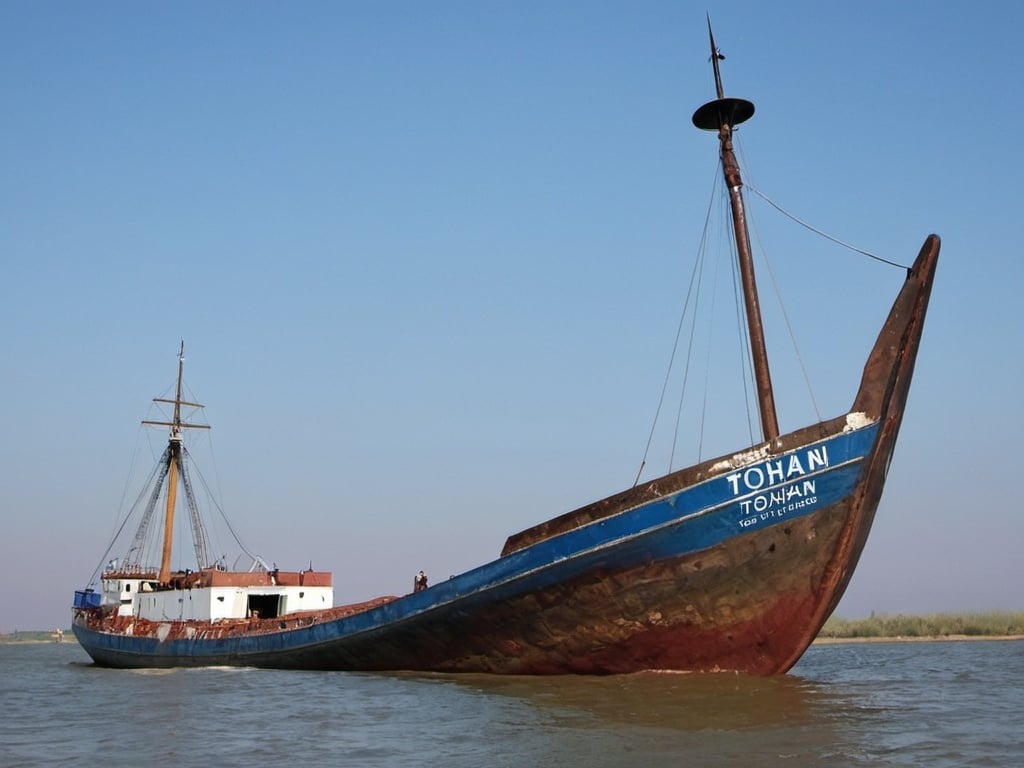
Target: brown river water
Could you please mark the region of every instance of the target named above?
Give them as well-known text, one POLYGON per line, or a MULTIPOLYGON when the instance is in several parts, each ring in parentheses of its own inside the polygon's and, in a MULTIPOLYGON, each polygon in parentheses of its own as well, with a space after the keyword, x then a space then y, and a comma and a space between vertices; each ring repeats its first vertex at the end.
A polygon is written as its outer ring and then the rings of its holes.
POLYGON ((841 644, 813 646, 789 675, 764 679, 727 674, 693 675, 650 673, 618 677, 523 678, 475 675, 368 674, 272 671, 222 668, 161 671, 119 671, 96 668, 76 644, 0 644, 0 766, 275 766, 558 766, 563 767, 648 766, 1024 766, 1024 640, 958 642, 841 644))

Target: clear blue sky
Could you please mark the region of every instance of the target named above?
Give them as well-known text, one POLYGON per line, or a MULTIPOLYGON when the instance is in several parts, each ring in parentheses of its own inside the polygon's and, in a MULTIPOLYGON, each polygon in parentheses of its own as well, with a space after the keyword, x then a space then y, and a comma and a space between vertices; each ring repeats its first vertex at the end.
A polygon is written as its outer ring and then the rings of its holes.
MULTIPOLYGON (((331 568, 341 602, 409 590, 416 569, 440 579, 496 557, 507 534, 632 484, 646 442, 716 169, 715 138, 690 126, 691 111, 713 95, 703 6, 674 2, 568 3, 517 2, 181 3, 166 5, 3 2, 0 6, 0 318, 4 327, 0 461, 0 553, 9 586, 0 592, 0 631, 68 625, 71 596, 97 566, 119 512, 134 451, 160 450, 161 434, 139 434, 151 400, 172 384, 178 340, 186 339, 186 382, 207 408, 223 503, 251 549, 285 568, 331 568)), ((710 5, 728 93, 754 100, 759 110, 740 135, 749 180, 793 213, 848 242, 906 264, 930 231, 943 235, 943 256, 901 440, 871 538, 839 614, 1023 608, 1020 555, 1024 526, 1013 478, 1018 471, 1024 269, 1014 228, 1022 167, 1019 38, 1024 9, 1020 3, 737 3, 710 5)), ((900 272, 833 248, 788 225, 752 198, 752 214, 782 289, 823 417, 849 408, 867 351, 903 278, 900 272)), ((784 430, 814 420, 788 393, 779 397, 784 430)), ((743 437, 704 440, 715 453, 741 447, 743 437)), ((789 387, 792 362, 776 370, 780 390, 789 387)), ((665 468, 664 440, 650 461, 665 468)))

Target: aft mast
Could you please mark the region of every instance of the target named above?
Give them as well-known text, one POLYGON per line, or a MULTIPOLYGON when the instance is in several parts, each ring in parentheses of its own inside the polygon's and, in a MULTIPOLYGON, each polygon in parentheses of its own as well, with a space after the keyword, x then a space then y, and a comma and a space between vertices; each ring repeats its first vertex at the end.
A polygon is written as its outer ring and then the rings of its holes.
MULTIPOLYGON (((181 406, 203 408, 200 404, 182 400, 183 383, 184 343, 182 340, 178 358, 178 373, 174 400, 162 398, 154 398, 154 402, 168 403, 174 405, 172 421, 143 420, 142 424, 147 425, 166 426, 170 428, 168 446, 164 455, 167 466, 168 479, 162 548, 161 563, 158 579, 161 584, 167 584, 170 580, 173 531, 176 503, 176 498, 179 474, 183 473, 183 450, 182 429, 210 429, 209 425, 186 423, 181 420, 181 406)), ((201 560, 198 565, 202 567, 207 564, 201 560)))
POLYGON ((745 213, 741 175, 732 144, 732 133, 735 126, 749 119, 754 113, 754 104, 743 99, 725 97, 720 73, 719 60, 725 58, 717 50, 708 17, 708 28, 715 79, 717 98, 701 106, 692 117, 693 124, 700 129, 718 131, 723 173, 729 191, 735 237, 743 290, 754 371, 764 440, 773 441, 780 436, 755 277, 750 240, 745 213))

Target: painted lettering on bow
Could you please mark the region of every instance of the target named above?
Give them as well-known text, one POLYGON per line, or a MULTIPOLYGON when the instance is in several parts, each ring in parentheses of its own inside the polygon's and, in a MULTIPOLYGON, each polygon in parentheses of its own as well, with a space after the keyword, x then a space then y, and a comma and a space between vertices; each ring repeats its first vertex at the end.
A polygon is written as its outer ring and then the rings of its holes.
POLYGON ((762 490, 794 479, 829 465, 826 444, 788 456, 763 462, 727 476, 726 477, 734 496, 762 490))
POLYGON ((816 502, 816 480, 808 479, 790 484, 739 502, 741 512, 744 517, 739 521, 742 528, 751 525, 759 520, 763 522, 775 518, 781 517, 816 502))
POLYGON ((740 527, 745 528, 781 517, 817 503, 816 480, 805 476, 829 465, 827 447, 823 445, 781 458, 763 462, 727 476, 726 479, 734 496, 746 496, 739 501, 740 517, 738 521, 740 527))

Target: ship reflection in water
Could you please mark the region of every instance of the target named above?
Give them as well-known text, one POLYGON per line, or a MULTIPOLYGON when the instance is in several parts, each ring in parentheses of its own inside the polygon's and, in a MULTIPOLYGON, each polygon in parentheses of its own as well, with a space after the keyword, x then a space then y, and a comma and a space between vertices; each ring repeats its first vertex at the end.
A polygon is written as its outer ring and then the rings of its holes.
POLYGON ((1024 747, 1018 716, 1024 705, 1024 641, 849 644, 812 647, 789 676, 764 678, 726 673, 708 675, 652 673, 607 677, 539 677, 394 673, 295 672, 241 668, 150 669, 127 672, 100 668, 74 643, 0 644, 5 716, 0 719, 0 766, 101 765, 113 768, 143 765, 213 765, 230 768, 282 761, 299 764, 375 767, 434 765, 449 768, 535 766, 575 768, 694 766, 778 768, 797 766, 928 766, 932 768, 1019 764, 1024 747), (139 737, 126 744, 121 733, 100 728, 82 701, 101 701, 107 722, 128 724, 139 737))

